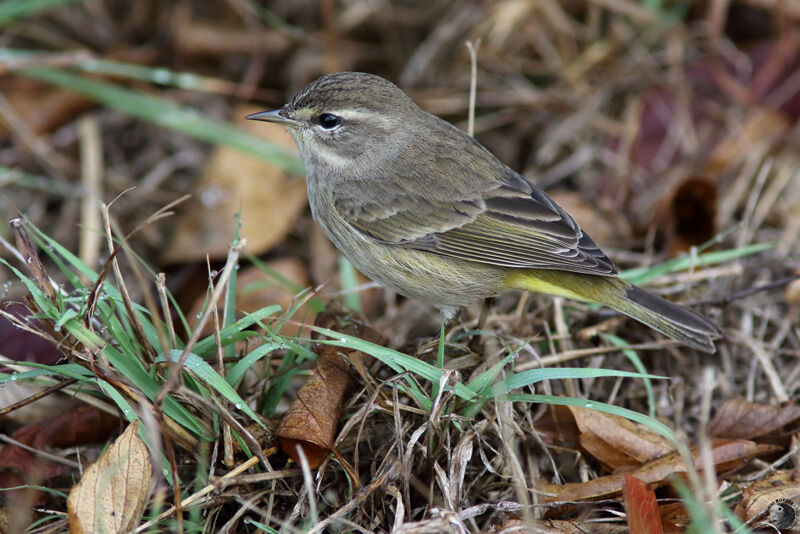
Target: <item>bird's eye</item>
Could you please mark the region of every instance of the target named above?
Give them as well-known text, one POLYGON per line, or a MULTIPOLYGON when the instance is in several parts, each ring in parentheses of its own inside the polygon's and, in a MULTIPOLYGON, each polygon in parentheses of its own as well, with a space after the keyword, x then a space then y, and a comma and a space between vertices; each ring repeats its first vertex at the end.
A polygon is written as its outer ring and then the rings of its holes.
POLYGON ((322 113, 318 118, 320 126, 325 129, 330 130, 335 128, 340 125, 342 121, 340 117, 336 115, 328 113, 322 113))

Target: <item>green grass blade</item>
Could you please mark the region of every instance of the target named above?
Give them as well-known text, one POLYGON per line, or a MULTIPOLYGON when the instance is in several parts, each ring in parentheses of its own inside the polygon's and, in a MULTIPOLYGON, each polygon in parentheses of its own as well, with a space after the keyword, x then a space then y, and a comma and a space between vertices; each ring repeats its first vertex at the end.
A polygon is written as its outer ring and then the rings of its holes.
POLYGON ((29 16, 44 10, 56 8, 65 5, 79 2, 84 0, 4 0, 0 5, 0 26, 3 26, 15 20, 29 16))
POLYGON ((137 118, 169 128, 195 138, 217 144, 228 145, 265 160, 287 171, 298 174, 303 174, 303 167, 297 158, 287 150, 217 119, 203 115, 200 111, 189 108, 111 83, 94 80, 59 69, 43 67, 34 67, 17 71, 22 75, 41 80, 79 93, 101 103, 137 118))
POLYGON ((17 365, 34 368, 34 370, 13 373, 0 376, 0 384, 12 382, 21 382, 27 380, 31 380, 43 376, 63 376, 80 381, 86 381, 94 376, 91 372, 78 364, 73 363, 56 365, 49 365, 32 362, 13 362, 17 365))
POLYGON ((8 185, 13 185, 46 192, 49 194, 56 194, 71 198, 76 198, 81 196, 81 187, 63 183, 57 180, 38 175, 27 173, 17 169, 13 169, 0 165, 0 187, 8 185))
POLYGON ((604 333, 600 335, 614 346, 620 348, 623 353, 642 376, 648 400, 648 410, 650 417, 655 417, 655 399, 651 380, 647 373, 647 371, 638 354, 635 350, 629 348, 628 343, 621 338, 613 334, 604 333))
POLYGON ((708 266, 729 261, 768 250, 776 246, 771 243, 757 243, 735 249, 716 251, 700 254, 693 258, 689 255, 684 255, 657 265, 630 269, 620 272, 620 277, 635 285, 642 285, 662 275, 688 269, 693 266, 698 267, 708 266))
MULTIPOLYGON (((237 409, 245 413, 257 423, 263 427, 264 425, 256 414, 231 386, 204 360, 195 354, 190 353, 186 359, 185 363, 185 367, 190 370, 198 377, 204 381, 212 388, 234 405, 237 409)), ((178 350, 173 350, 169 352, 173 361, 177 362, 181 356, 182 351, 178 350)), ((159 355, 156 361, 161 362, 167 361, 163 355, 159 355)))
MULTIPOLYGON (((384 363, 397 372, 409 371, 437 385, 442 375, 442 370, 419 359, 379 345, 363 340, 359 338, 320 327, 314 326, 313 330, 330 338, 329 340, 321 339, 314 340, 319 343, 328 344, 361 351, 374 357, 384 363)), ((472 400, 476 395, 463 384, 459 383, 454 386, 454 393, 459 397, 465 400, 472 400)))
POLYGON ((344 293, 344 301, 348 308, 362 314, 363 310, 359 294, 355 289, 358 285, 357 271, 350 261, 343 256, 339 257, 339 272, 341 283, 341 287, 344 293))
POLYGON ((542 368, 540 369, 533 369, 514 374, 496 385, 492 390, 492 396, 504 395, 515 389, 528 386, 544 380, 571 379, 580 379, 604 377, 615 377, 638 378, 646 377, 653 378, 667 378, 654 375, 650 375, 626 371, 604 369, 586 368, 542 368))
POLYGON ((504 400, 520 402, 539 403, 567 406, 572 406, 598 410, 602 412, 620 416, 630 420, 641 424, 650 430, 661 435, 671 442, 675 447, 680 447, 677 439, 671 429, 659 421, 648 416, 625 408, 619 407, 605 403, 578 398, 547 395, 529 394, 510 394, 501 398, 504 400))
POLYGON ((233 388, 237 388, 239 384, 244 377, 245 373, 260 359, 277 349, 282 348, 280 344, 272 342, 265 342, 257 347, 231 367, 226 374, 226 380, 233 388))

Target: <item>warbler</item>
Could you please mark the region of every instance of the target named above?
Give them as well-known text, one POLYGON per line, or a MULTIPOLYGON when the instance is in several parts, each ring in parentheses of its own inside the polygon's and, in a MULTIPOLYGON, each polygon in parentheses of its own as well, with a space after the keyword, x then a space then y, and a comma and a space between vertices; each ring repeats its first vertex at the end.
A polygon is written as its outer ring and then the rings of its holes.
POLYGON ((304 87, 281 109, 252 114, 246 118, 284 125, 297 143, 306 174, 309 201, 313 217, 333 244, 365 275, 399 293, 437 306, 449 320, 460 307, 509 289, 526 290, 605 305, 631 317, 680 342, 710 354, 715 351, 713 340, 722 336, 720 329, 705 317, 620 280, 616 266, 563 208, 527 179, 505 165, 476 140, 449 123, 419 108, 400 88, 379 76, 355 72, 341 72, 323 76, 304 87))

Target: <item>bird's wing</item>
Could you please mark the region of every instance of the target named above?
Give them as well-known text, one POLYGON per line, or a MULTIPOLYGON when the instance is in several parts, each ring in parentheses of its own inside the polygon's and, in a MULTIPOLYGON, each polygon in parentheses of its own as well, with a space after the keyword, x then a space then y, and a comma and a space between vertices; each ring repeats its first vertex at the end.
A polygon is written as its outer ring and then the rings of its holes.
POLYGON ((358 195, 334 194, 334 201, 341 216, 361 234, 385 244, 400 246, 465 260, 513 268, 553 269, 604 276, 617 275, 617 269, 572 217, 543 192, 519 175, 508 170, 504 179, 469 192, 459 191, 460 198, 453 198, 452 192, 436 187, 420 187, 420 191, 410 191, 396 181, 361 185, 358 195))

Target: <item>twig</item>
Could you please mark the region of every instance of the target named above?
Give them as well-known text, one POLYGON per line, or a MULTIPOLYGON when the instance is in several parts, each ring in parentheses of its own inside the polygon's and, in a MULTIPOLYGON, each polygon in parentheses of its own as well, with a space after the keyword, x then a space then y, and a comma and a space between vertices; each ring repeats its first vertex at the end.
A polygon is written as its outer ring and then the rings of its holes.
POLYGON ((39 391, 34 394, 1 409, 0 410, 0 418, 5 416, 14 411, 32 403, 51 394, 61 390, 77 382, 77 379, 69 378, 65 380, 39 391))
MULTIPOLYGON (((97 121, 90 115, 86 115, 79 122, 79 126, 81 141, 81 180, 85 193, 81 201, 81 214, 79 248, 79 256, 84 263, 93 269, 97 267, 102 239, 102 225, 99 206, 102 200, 103 166, 103 155, 101 137, 97 121)), ((82 275, 85 282, 86 277, 82 275)))

